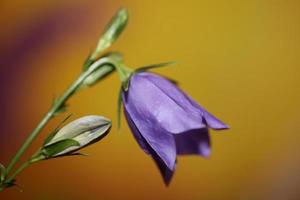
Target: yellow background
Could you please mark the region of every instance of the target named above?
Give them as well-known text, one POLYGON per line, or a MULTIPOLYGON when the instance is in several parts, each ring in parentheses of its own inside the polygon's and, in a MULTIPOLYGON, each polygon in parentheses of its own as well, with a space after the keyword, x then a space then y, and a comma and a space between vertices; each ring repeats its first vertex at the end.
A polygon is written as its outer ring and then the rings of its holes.
MULTIPOLYGON (((1 102, 0 161, 6 164, 50 106, 54 95, 59 95, 75 79, 80 72, 83 61, 96 42, 106 23, 121 5, 129 9, 130 17, 129 25, 123 35, 111 49, 124 53, 126 65, 134 67, 173 60, 177 60, 177 65, 155 71, 179 81, 182 88, 212 113, 230 125, 231 129, 227 131, 211 132, 213 145, 211 158, 207 159, 194 156, 179 158, 176 173, 169 187, 165 187, 155 164, 139 147, 131 134, 123 116, 122 129, 119 133, 115 125, 109 135, 100 142, 83 150, 90 157, 74 157, 50 160, 33 165, 18 176, 18 183, 25 191, 21 193, 12 188, 0 194, 0 200, 28 199, 32 200, 99 199, 182 199, 186 200, 207 199, 240 199, 244 200, 261 199, 299 199, 300 169, 299 145, 300 139, 300 79, 299 74, 300 54, 300 2, 296 0, 231 0, 227 1, 177 0, 170 1, 118 0, 113 1, 87 0, 32 0, 23 1, 0 0, 0 76, 1 102)), ((93 87, 79 93, 70 100, 68 113, 74 113, 74 118, 89 114, 98 114, 106 116, 116 121, 116 102, 120 83, 116 74, 93 87)), ((51 122, 26 154, 28 156, 36 150, 48 133, 66 114, 51 122)))

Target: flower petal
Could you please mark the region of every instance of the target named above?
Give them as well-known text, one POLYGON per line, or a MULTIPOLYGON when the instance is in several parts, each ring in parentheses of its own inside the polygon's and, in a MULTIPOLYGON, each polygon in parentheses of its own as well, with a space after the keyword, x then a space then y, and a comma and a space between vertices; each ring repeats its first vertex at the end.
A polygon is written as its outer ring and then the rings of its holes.
POLYGON ((203 119, 204 123, 211 128, 216 130, 227 129, 229 128, 229 126, 225 124, 225 123, 218 119, 210 113, 204 108, 200 105, 187 94, 185 94, 186 97, 194 107, 202 111, 203 119))
POLYGON ((217 130, 227 129, 230 127, 224 123, 205 110, 203 111, 205 112, 204 115, 205 123, 211 128, 217 130))
POLYGON ((198 109, 200 108, 192 104, 196 101, 192 102, 190 101, 190 97, 183 91, 178 87, 170 81, 166 79, 159 75, 153 73, 149 73, 145 72, 146 73, 140 73, 139 76, 142 76, 156 86, 166 95, 179 106, 181 107, 187 112, 194 115, 198 116, 202 116, 202 109, 198 109))
POLYGON ((163 160, 157 155, 157 154, 151 147, 143 137, 140 133, 139 131, 130 117, 126 109, 124 109, 125 115, 128 122, 130 128, 133 133, 134 136, 140 146, 147 154, 151 155, 156 164, 159 169, 162 176, 165 184, 168 185, 169 185, 170 182, 173 175, 174 171, 170 170, 163 160))
MULTIPOLYGON (((151 147, 164 162, 170 170, 173 170, 175 166, 176 154, 176 150, 175 141, 173 135, 168 132, 162 128, 159 122, 153 118, 151 114, 144 109, 141 103, 134 101, 135 95, 130 89, 125 95, 123 92, 123 99, 124 107, 129 116, 139 132, 151 147)), ((132 129, 135 134, 136 130, 132 129)), ((130 119, 129 122, 130 124, 130 119)))
POLYGON ((124 110, 125 116, 129 126, 136 140, 140 146, 145 152, 145 153, 150 154, 150 149, 151 147, 149 145, 141 135, 139 131, 129 115, 129 114, 126 110, 125 108, 124 110))
POLYGON ((174 170, 170 170, 159 156, 156 155, 158 154, 154 154, 153 156, 152 154, 152 157, 154 160, 156 164, 159 169, 162 176, 165 184, 168 186, 170 183, 174 173, 175 169, 174 170))
MULTIPOLYGON (((142 117, 143 116, 147 115, 147 117, 152 123, 159 124, 161 128, 165 130, 170 133, 180 133, 190 129, 204 128, 207 125, 203 122, 203 118, 199 111, 192 106, 191 105, 188 100, 186 100, 184 95, 179 93, 175 86, 168 81, 162 78, 159 79, 165 80, 161 84, 153 83, 148 77, 150 73, 143 72, 143 73, 136 74, 131 78, 128 93, 128 98, 129 106, 142 113, 142 117), (166 81, 170 89, 169 91, 165 91, 161 89, 162 86, 166 81), (173 90, 177 91, 178 95, 173 97, 173 90)), ((166 87, 165 85, 162 87, 166 87)))
POLYGON ((210 140, 208 131, 207 127, 202 129, 197 129, 188 131, 184 133, 174 135, 176 143, 177 153, 181 155, 196 154, 206 157, 209 157, 210 153, 210 140))
MULTIPOLYGON (((158 75, 151 73, 141 73, 143 74, 139 74, 152 82, 152 83, 156 85, 166 94, 179 105, 185 109, 188 113, 196 115, 202 120, 197 123, 204 123, 210 127, 210 128, 218 130, 222 129, 226 129, 229 128, 227 125, 215 117, 207 111, 201 106, 193 99, 179 88, 168 80, 158 75)), ((195 129, 196 127, 192 128, 195 129)))

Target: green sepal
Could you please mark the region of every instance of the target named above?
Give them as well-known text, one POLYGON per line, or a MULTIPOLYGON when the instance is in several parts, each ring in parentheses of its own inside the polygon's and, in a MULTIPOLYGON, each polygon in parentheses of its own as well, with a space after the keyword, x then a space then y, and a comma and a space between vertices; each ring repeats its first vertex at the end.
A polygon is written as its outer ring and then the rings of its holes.
POLYGON ((129 85, 129 81, 131 76, 129 76, 129 77, 123 80, 122 83, 122 87, 124 91, 128 91, 129 85))
POLYGON ((63 155, 58 155, 57 158, 62 157, 78 156, 84 156, 82 157, 90 156, 88 154, 77 152, 73 152, 75 153, 71 153, 63 155))
POLYGON ((0 175, 1 173, 0 178, 0 183, 4 181, 7 175, 7 172, 5 167, 0 163, 0 175))
POLYGON ((57 134, 58 130, 56 129, 52 131, 49 135, 44 141, 43 146, 50 142, 55 136, 57 134))
POLYGON ((0 192, 4 190, 6 188, 13 187, 14 186, 18 186, 15 184, 16 180, 17 179, 12 179, 14 180, 7 181, 0 183, 0 192))
POLYGON ((62 113, 66 112, 68 107, 68 105, 67 104, 63 104, 54 114, 53 116, 55 117, 62 113))
POLYGON ((60 122, 57 126, 49 135, 44 141, 43 146, 44 146, 52 140, 59 130, 62 125, 73 115, 71 114, 69 114, 65 119, 60 122))
MULTIPOLYGON (((65 103, 59 107, 53 114, 53 117, 55 117, 64 112, 67 111, 68 105, 65 103)), ((59 96, 58 98, 54 97, 53 99, 52 106, 54 106, 59 100, 59 96)))
POLYGON ((122 88, 121 86, 119 92, 118 96, 117 109, 117 125, 118 131, 121 127, 121 115, 122 99, 122 88))
POLYGON ((128 91, 131 76, 135 73, 134 72, 132 69, 126 67, 125 65, 121 64, 115 69, 117 69, 119 76, 120 79, 122 84, 122 87, 124 91, 128 91))
POLYGON ((81 70, 85 71, 92 65, 95 60, 93 59, 91 59, 91 52, 86 59, 83 65, 83 69, 81 70))
POLYGON ((29 163, 32 164, 39 161, 44 160, 47 158, 46 155, 44 155, 42 151, 41 150, 41 149, 29 159, 29 163))
POLYGON ((68 156, 85 156, 83 157, 88 156, 89 156, 89 154, 78 152, 74 152, 76 153, 68 154, 68 156))
POLYGON ((146 66, 141 67, 135 70, 135 72, 140 72, 147 71, 152 69, 159 68, 175 64, 176 63, 175 61, 171 61, 171 62, 160 63, 146 66))
MULTIPOLYGON (((162 63, 150 65, 142 67, 139 68, 134 71, 134 73, 138 73, 146 71, 157 68, 164 67, 174 64, 176 64, 176 62, 175 61, 171 61, 171 62, 162 63)), ((161 75, 159 76, 161 76, 168 80, 174 84, 177 85, 179 84, 178 81, 175 80, 165 76, 161 75)))
POLYGON ((75 140, 71 139, 64 139, 49 145, 45 147, 41 150, 42 154, 47 158, 56 157, 54 156, 62 152, 68 148, 74 146, 80 146, 80 143, 75 140))

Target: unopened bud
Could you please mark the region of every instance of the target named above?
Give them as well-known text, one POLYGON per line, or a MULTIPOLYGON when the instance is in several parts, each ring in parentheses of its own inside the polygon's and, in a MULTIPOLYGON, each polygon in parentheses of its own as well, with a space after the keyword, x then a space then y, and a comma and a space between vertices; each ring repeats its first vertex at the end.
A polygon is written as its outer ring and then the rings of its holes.
POLYGON ((68 155, 82 148, 99 140, 106 135, 109 131, 111 127, 111 120, 101 116, 92 115, 90 116, 86 116, 78 119, 68 124, 56 132, 54 135, 50 136, 52 138, 47 138, 47 141, 37 154, 32 158, 32 162, 39 160, 60 156, 64 155, 68 155))
POLYGON ((92 54, 90 58, 92 59, 90 60, 94 60, 98 57, 99 57, 102 52, 109 47, 114 43, 123 31, 126 26, 128 19, 128 14, 126 9, 125 8, 121 8, 117 13, 111 20, 110 22, 107 26, 102 36, 98 42, 97 46, 95 50, 92 54))

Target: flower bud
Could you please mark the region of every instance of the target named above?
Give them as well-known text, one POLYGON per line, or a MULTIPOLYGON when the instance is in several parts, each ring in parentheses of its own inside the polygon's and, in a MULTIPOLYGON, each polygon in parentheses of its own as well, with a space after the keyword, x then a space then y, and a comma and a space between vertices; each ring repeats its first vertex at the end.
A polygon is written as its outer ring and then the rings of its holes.
POLYGON ((112 45, 112 43, 114 43, 120 35, 126 26, 128 19, 128 14, 126 9, 125 8, 121 8, 117 13, 111 20, 109 24, 108 24, 104 33, 98 42, 97 46, 95 50, 92 54, 90 58, 92 59, 90 60, 95 60, 103 51, 112 45))
POLYGON ((32 163, 38 160, 46 159, 59 156, 67 155, 71 155, 75 151, 93 143, 99 140, 105 136, 109 131, 111 127, 111 120, 101 116, 92 115, 90 116, 86 116, 78 119, 68 124, 56 132, 55 134, 51 135, 47 138, 45 143, 38 153, 31 159, 32 163))
POLYGON ((115 67, 111 64, 103 64, 101 60, 103 58, 107 58, 107 59, 117 63, 122 63, 123 61, 123 57, 120 53, 114 52, 110 52, 102 57, 97 61, 94 62, 90 67, 90 69, 95 68, 94 72, 85 79, 82 84, 82 87, 91 86, 95 84, 99 81, 101 80, 112 73, 115 69, 115 67))

